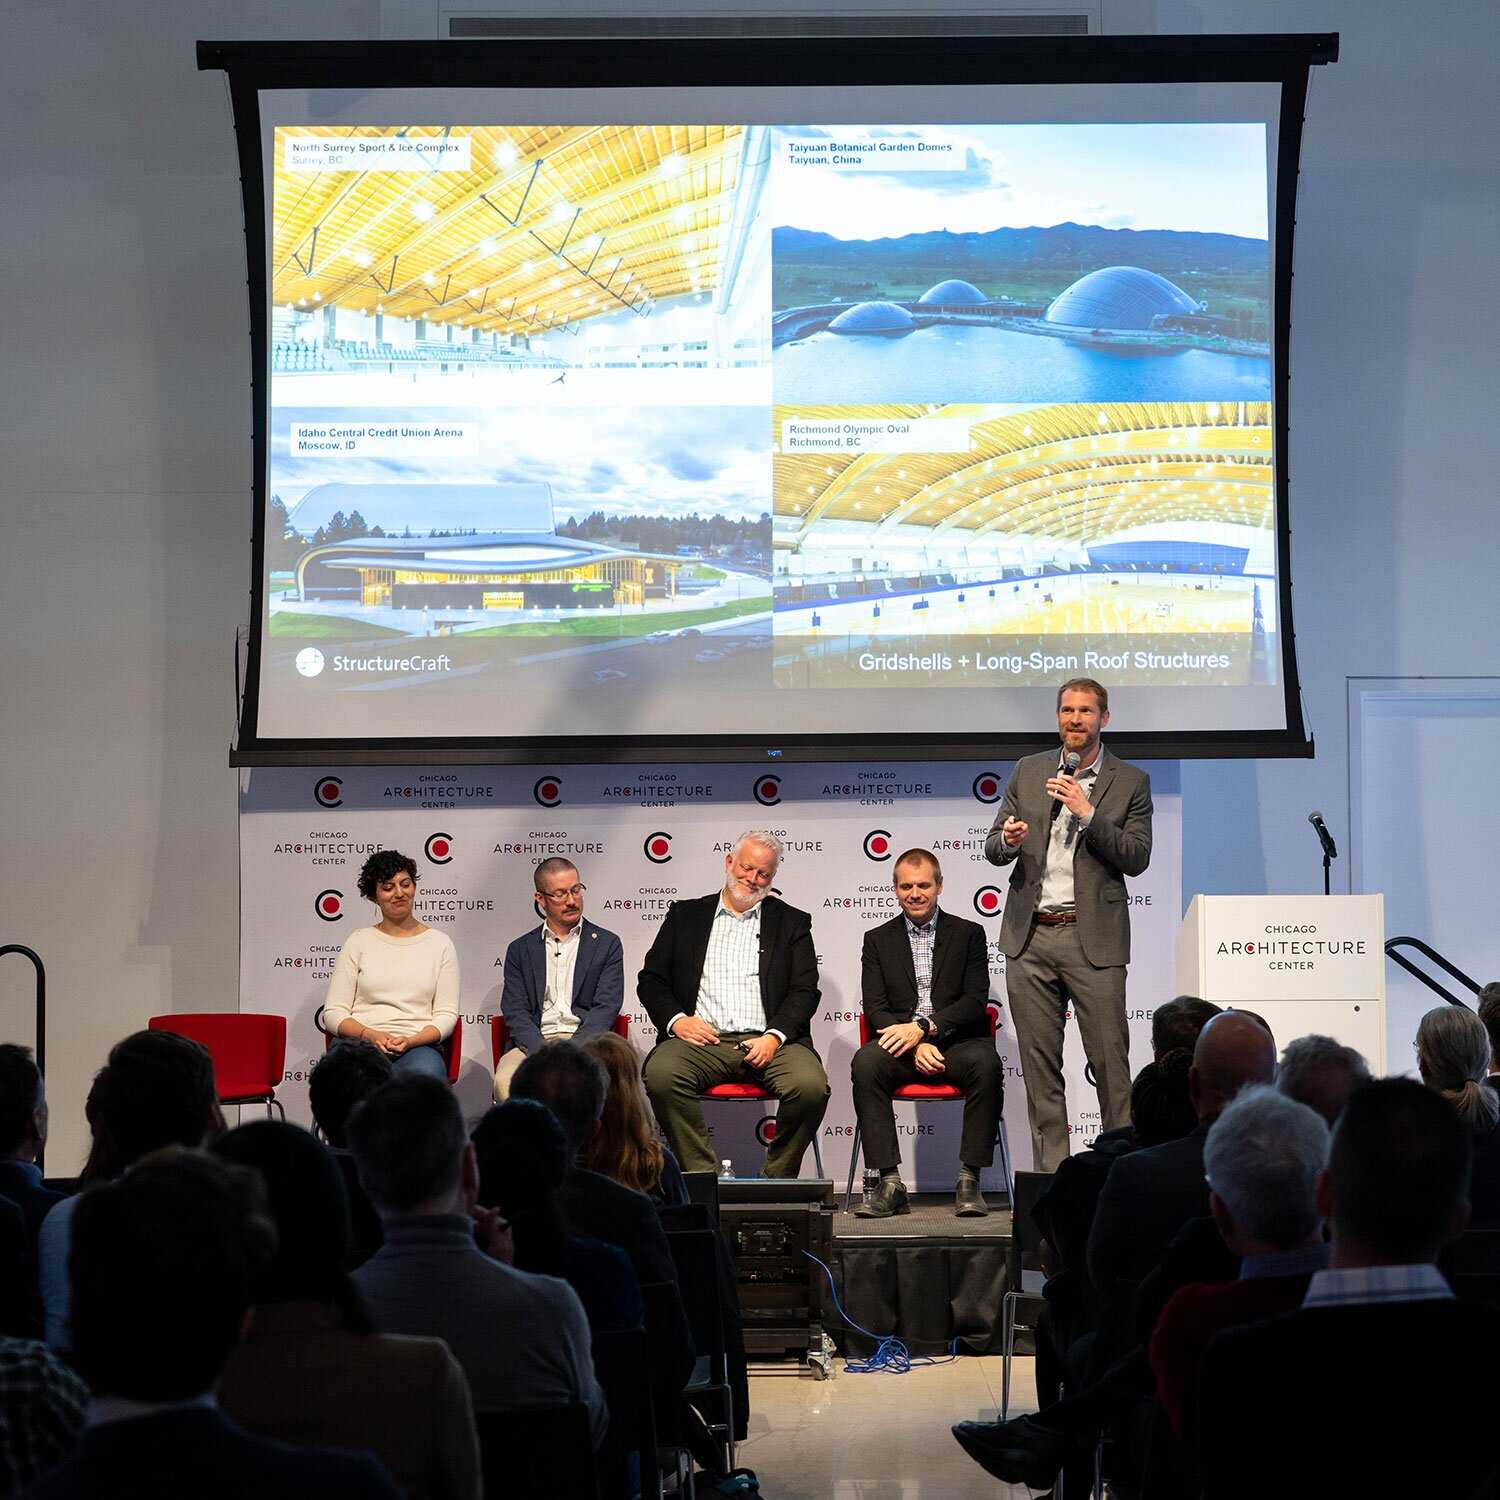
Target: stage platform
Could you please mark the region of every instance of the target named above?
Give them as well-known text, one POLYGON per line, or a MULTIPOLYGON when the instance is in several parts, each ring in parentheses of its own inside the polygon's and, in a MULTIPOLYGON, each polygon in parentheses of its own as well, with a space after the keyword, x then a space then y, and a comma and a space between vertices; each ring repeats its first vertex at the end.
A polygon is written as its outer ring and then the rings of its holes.
MULTIPOLYGON (((991 1212, 987 1218, 960 1218, 954 1215, 952 1193, 912 1194, 910 1214, 880 1220, 862 1219, 842 1210, 842 1194, 832 1220, 832 1267, 839 1298, 850 1320, 877 1335, 900 1337, 916 1355, 946 1352, 956 1337, 962 1351, 991 1354, 1000 1350, 1001 1309, 1012 1237, 1011 1214, 1002 1194, 990 1194, 991 1212)), ((861 1357, 874 1351, 873 1341, 849 1330, 832 1307, 825 1308, 824 1328, 847 1357, 861 1357)))

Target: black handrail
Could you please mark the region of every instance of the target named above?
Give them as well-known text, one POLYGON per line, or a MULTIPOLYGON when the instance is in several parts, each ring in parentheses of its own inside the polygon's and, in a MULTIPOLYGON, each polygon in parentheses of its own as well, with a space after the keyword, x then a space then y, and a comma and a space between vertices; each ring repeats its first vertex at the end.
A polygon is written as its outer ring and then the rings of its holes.
MULTIPOLYGON (((7 944, 0 947, 0 958, 13 953, 21 954, 31 962, 35 971, 35 1058, 38 1069, 44 1079, 46 1074, 46 978, 45 965, 39 954, 29 947, 19 944, 7 944)), ((43 1152, 38 1152, 37 1163, 40 1168, 44 1165, 43 1152)))
POLYGON ((1409 947, 1418 951, 1427 959, 1442 969, 1476 995, 1484 987, 1449 961, 1424 941, 1410 936, 1399 936, 1388 939, 1383 946, 1389 958, 1450 1003, 1465 1008, 1470 1008, 1464 1000, 1450 991, 1397 950, 1402 947, 1409 947))

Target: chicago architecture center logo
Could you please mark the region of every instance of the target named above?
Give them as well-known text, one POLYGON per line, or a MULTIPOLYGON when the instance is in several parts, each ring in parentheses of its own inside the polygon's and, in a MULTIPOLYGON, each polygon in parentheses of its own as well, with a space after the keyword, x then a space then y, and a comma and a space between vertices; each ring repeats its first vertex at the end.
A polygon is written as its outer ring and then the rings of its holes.
POLYGON ((319 918, 327 922, 335 922, 341 920, 344 915, 344 897, 341 891, 334 889, 324 889, 317 894, 314 901, 314 909, 319 918))
POLYGON ((431 864, 444 865, 452 861, 452 836, 444 832, 435 832, 426 839, 424 846, 425 857, 431 864))
POLYGON ((314 798, 318 805, 325 808, 336 808, 342 805, 342 779, 335 776, 325 776, 318 779, 314 787, 314 798))
POLYGON ((562 778, 552 773, 538 779, 532 788, 532 796, 539 806, 549 808, 557 807, 562 802, 562 778))
POLYGON ((867 832, 862 842, 863 853, 872 861, 881 862, 889 860, 892 855, 892 835, 888 830, 875 829, 867 832))
POLYGON ((672 857, 671 849, 672 835, 664 831, 656 831, 647 835, 643 842, 643 851, 647 859, 654 864, 664 864, 670 861, 672 857))

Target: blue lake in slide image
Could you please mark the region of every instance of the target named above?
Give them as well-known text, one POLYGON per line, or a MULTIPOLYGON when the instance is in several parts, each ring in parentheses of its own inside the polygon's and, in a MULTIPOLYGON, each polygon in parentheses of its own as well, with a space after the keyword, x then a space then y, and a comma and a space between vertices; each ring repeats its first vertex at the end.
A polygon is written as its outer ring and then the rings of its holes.
POLYGON ((972 325, 938 324, 897 337, 845 336, 824 331, 777 348, 773 356, 774 400, 779 404, 810 404, 1001 402, 1260 401, 1271 400, 1271 360, 1198 349, 1147 353, 1104 350, 1055 337, 972 325))

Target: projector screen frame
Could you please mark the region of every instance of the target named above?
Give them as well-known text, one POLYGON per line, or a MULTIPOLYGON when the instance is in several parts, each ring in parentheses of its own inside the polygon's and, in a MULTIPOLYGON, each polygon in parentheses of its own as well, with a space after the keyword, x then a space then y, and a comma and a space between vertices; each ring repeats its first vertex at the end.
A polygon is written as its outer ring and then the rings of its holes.
POLYGON ((258 735, 269 435, 267 275, 260 91, 269 89, 592 88, 787 86, 1267 82, 1281 85, 1274 225, 1273 340, 1273 437, 1279 637, 1287 723, 1285 729, 1111 733, 1116 752, 1138 758, 1311 758, 1315 746, 1304 725, 1292 613, 1288 447, 1292 259, 1298 167, 1309 69, 1337 61, 1338 33, 1264 35, 1029 38, 960 37, 798 38, 725 41, 674 40, 406 42, 198 42, 198 69, 224 71, 228 77, 244 202, 252 370, 252 622, 232 765, 646 763, 667 759, 752 763, 827 760, 963 760, 1025 753, 1053 741, 1050 725, 994 734, 692 735, 273 739, 258 735))

